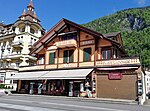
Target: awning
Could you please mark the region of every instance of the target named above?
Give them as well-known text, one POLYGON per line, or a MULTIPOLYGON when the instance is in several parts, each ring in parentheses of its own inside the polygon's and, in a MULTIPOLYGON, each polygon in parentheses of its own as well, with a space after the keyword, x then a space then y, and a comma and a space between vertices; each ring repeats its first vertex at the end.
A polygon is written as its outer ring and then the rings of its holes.
POLYGON ((91 73, 93 69, 75 69, 71 70, 59 70, 51 71, 41 76, 40 79, 86 79, 86 76, 90 73, 91 73))
POLYGON ((12 76, 6 79, 13 80, 39 80, 40 77, 45 74, 49 72, 50 71, 35 71, 31 72, 23 72, 17 73, 12 76))

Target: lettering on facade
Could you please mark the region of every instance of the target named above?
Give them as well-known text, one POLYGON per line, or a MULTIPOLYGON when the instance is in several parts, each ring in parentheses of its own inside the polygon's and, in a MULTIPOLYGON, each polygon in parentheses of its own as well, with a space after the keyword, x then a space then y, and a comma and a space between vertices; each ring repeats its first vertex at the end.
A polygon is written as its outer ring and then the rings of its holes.
POLYGON ((116 65, 129 64, 136 64, 140 63, 138 59, 133 59, 135 60, 131 59, 128 59, 124 60, 115 60, 103 61, 99 61, 95 64, 100 65, 116 65))
POLYGON ((121 73, 110 73, 108 76, 109 79, 112 80, 121 80, 123 76, 122 75, 121 73))
POLYGON ((79 44, 83 45, 87 45, 94 44, 94 40, 87 40, 89 41, 84 41, 79 44))
POLYGON ((68 67, 72 67, 72 65, 70 64, 64 64, 63 66, 64 68, 68 67))

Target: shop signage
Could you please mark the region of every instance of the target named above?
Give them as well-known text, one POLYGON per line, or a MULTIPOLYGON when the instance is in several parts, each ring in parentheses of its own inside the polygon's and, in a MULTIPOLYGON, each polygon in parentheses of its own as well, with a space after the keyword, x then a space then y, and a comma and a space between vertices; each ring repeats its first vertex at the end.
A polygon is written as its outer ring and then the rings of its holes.
POLYGON ((112 80, 121 80, 122 78, 122 74, 120 73, 110 73, 108 76, 109 79, 112 80))
POLYGON ((96 65, 117 65, 130 64, 136 64, 140 63, 139 60, 140 59, 123 59, 121 60, 112 60, 106 61, 108 60, 104 61, 97 61, 96 65))

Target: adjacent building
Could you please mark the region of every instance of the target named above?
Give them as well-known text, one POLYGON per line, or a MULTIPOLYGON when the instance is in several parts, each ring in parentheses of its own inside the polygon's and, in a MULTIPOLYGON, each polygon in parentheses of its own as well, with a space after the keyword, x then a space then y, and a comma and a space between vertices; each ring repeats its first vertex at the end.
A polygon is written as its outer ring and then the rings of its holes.
POLYGON ((53 95, 78 96, 89 97, 107 98, 122 99, 127 99, 136 100, 140 97, 145 98, 144 74, 138 57, 128 57, 124 50, 121 35, 120 33, 102 34, 89 29, 75 23, 66 19, 62 19, 49 31, 39 40, 34 44, 34 48, 31 52, 30 55, 37 58, 36 65, 30 66, 23 66, 19 68, 19 73, 9 78, 18 81, 18 87, 17 89, 18 93, 42 94, 53 95))
POLYGON ((30 2, 27 7, 27 12, 25 9, 23 12, 21 16, 19 16, 18 20, 12 24, 5 25, 4 23, 0 23, 0 82, 3 83, 7 84, 11 84, 13 81, 6 79, 9 77, 19 70, 19 66, 28 66, 35 63, 33 62, 37 59, 34 57, 29 55, 29 54, 33 47, 33 44, 39 40, 44 34, 44 30, 40 23, 40 20, 38 19, 34 10, 34 6, 33 5, 32 0, 30 0, 30 2))
POLYGON ((149 97, 150 95, 150 71, 145 71, 146 75, 145 78, 146 84, 145 82, 146 86, 146 93, 149 97))

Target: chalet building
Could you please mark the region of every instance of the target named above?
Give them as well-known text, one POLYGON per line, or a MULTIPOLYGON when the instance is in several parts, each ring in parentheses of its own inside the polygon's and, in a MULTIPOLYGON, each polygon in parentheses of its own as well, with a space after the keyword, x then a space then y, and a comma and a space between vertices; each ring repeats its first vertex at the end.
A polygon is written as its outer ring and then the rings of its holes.
POLYGON ((135 57, 127 57, 127 56, 123 48, 122 38, 120 33, 102 34, 86 28, 73 22, 66 19, 62 19, 49 31, 37 42, 34 44, 34 48, 31 53, 32 56, 37 57, 36 65, 32 66, 24 67, 19 67, 19 74, 16 74, 10 78, 18 81, 18 87, 17 91, 20 93, 29 93, 40 94, 55 95, 78 96, 83 96, 103 98, 126 99, 136 100, 140 96, 144 94, 144 74, 142 70, 139 58, 135 57))

